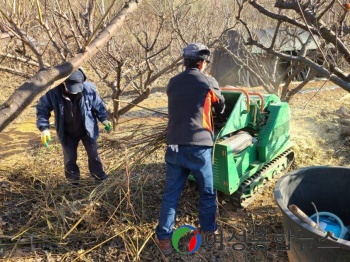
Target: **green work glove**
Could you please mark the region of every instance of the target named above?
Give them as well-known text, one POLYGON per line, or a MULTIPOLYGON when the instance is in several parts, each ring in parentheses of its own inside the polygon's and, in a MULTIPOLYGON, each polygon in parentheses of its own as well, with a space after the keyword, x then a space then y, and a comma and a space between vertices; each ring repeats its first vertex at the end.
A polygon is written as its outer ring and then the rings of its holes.
POLYGON ((101 123, 106 127, 104 129, 108 132, 110 132, 112 125, 110 121, 106 120, 101 123))
POLYGON ((50 131, 47 129, 41 132, 41 140, 43 145, 47 147, 48 147, 48 142, 52 141, 51 140, 51 138, 50 131))

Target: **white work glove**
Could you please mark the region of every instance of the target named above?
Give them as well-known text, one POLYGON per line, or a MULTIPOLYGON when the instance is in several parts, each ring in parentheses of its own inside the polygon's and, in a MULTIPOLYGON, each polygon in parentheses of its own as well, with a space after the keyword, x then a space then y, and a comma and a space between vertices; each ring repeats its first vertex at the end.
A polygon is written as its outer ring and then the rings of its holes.
POLYGON ((51 140, 51 138, 50 131, 47 129, 41 132, 41 141, 44 146, 48 147, 48 142, 52 141, 51 140))
POLYGON ((179 151, 178 146, 179 145, 169 145, 169 146, 172 150, 173 151, 177 153, 179 151))
POLYGON ((110 131, 112 127, 112 125, 110 121, 106 120, 101 123, 106 127, 104 128, 107 132, 111 132, 110 131))

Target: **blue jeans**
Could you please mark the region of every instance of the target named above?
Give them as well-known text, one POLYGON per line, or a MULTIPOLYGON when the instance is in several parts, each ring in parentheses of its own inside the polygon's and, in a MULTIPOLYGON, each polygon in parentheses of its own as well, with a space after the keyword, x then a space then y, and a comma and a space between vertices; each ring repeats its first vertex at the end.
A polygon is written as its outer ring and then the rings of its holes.
POLYGON ((172 236, 178 204, 182 191, 190 173, 193 175, 196 180, 198 186, 200 199, 199 200, 199 222, 202 230, 213 232, 217 229, 216 218, 217 203, 216 202, 216 192, 213 186, 212 155, 212 147, 198 146, 183 146, 179 145, 179 152, 173 152, 169 146, 166 151, 165 158, 167 167, 166 176, 166 184, 161 207, 159 219, 159 223, 156 229, 156 233, 159 239, 170 239, 172 236))
POLYGON ((79 168, 77 164, 77 150, 80 139, 81 140, 85 148, 88 158, 88 165, 91 176, 98 180, 103 180, 107 178, 107 176, 103 169, 101 160, 100 160, 97 149, 97 144, 95 140, 91 138, 86 135, 81 138, 75 138, 65 135, 64 140, 62 144, 64 159, 65 176, 69 180, 79 180, 80 176, 80 172, 79 168))

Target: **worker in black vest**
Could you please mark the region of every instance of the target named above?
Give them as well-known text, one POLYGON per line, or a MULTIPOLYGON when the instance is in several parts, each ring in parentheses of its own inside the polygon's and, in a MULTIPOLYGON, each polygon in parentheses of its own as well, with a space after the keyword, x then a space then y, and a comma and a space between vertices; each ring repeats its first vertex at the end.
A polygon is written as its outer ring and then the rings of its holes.
POLYGON ((199 203, 199 220, 202 235, 217 231, 216 214, 217 207, 216 198, 216 192, 213 186, 212 155, 214 141, 213 112, 222 114, 225 107, 224 98, 221 94, 217 81, 213 77, 207 76, 203 72, 209 62, 210 50, 204 45, 200 43, 191 43, 183 49, 184 64, 187 69, 170 79, 167 88, 169 117, 167 129, 167 147, 165 158, 167 168, 166 175, 166 184, 161 207, 158 225, 156 229, 155 241, 164 254, 170 254, 172 250, 171 240, 179 199, 186 181, 190 173, 194 176, 198 185, 200 198, 199 203))

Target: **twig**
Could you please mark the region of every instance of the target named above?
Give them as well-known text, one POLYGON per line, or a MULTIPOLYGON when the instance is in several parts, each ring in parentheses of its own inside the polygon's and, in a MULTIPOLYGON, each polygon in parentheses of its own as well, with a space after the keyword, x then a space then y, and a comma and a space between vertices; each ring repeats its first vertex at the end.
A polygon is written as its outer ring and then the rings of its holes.
POLYGON ((348 12, 349 10, 346 8, 344 6, 340 1, 341 0, 337 0, 337 3, 341 6, 344 11, 348 12))
POLYGON ((113 99, 113 100, 118 102, 127 103, 136 107, 137 107, 150 111, 161 114, 167 115, 169 114, 159 111, 149 108, 141 106, 137 104, 132 103, 127 101, 117 99, 113 99))
POLYGON ((92 207, 95 205, 92 203, 85 212, 80 218, 73 226, 62 238, 63 239, 65 239, 81 222, 85 217, 91 210, 91 206, 92 207))
POLYGON ((137 253, 137 256, 139 256, 146 244, 152 236, 153 234, 152 230, 149 234, 149 235, 146 239, 142 245, 139 249, 137 253))
POLYGON ((73 260, 73 262, 79 259, 81 256, 86 254, 90 252, 95 249, 111 240, 116 237, 129 230, 130 229, 128 226, 128 228, 116 234, 95 246, 90 249, 89 249, 84 252, 80 254, 79 255, 78 257, 73 260))
POLYGON ((322 85, 315 93, 307 102, 305 105, 304 110, 307 106, 309 102, 310 103, 313 98, 317 96, 316 95, 320 93, 323 88, 329 80, 328 78, 322 85))
POLYGON ((303 222, 309 225, 314 228, 319 230, 323 232, 325 232, 324 229, 323 229, 317 224, 308 216, 301 210, 296 206, 296 205, 292 204, 288 206, 289 210, 303 222))
POLYGON ((312 201, 311 203, 314 207, 315 211, 317 215, 315 216, 317 217, 316 222, 318 226, 319 224, 319 216, 318 211, 316 206, 312 201))

